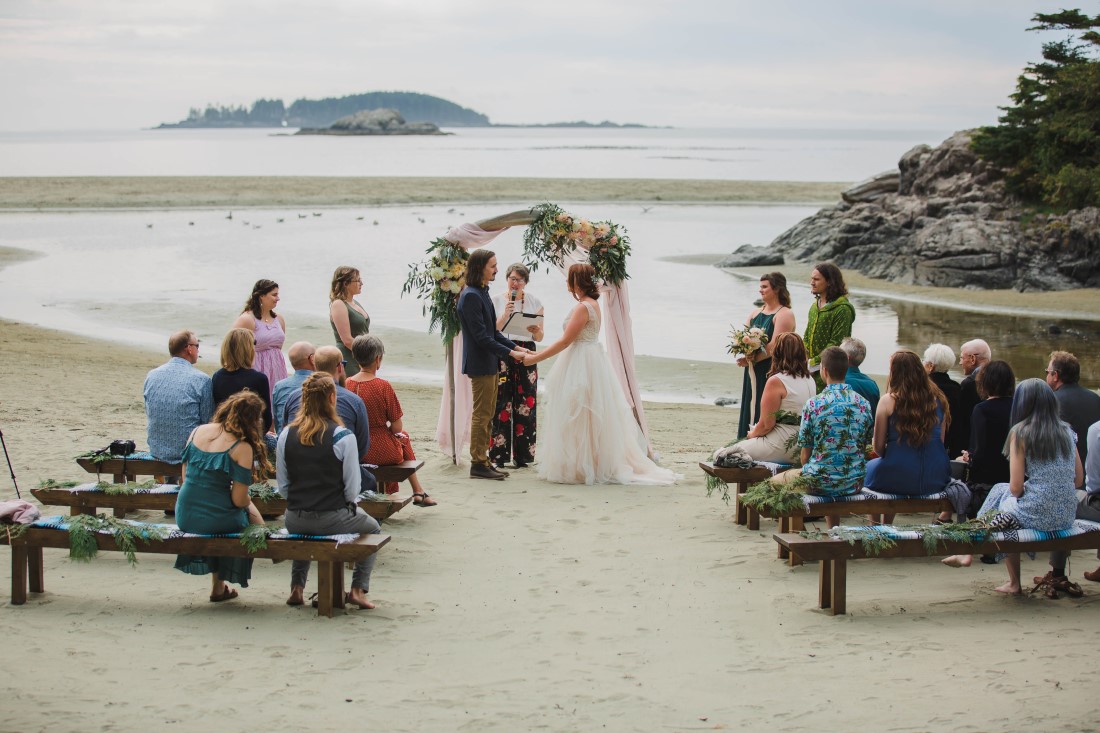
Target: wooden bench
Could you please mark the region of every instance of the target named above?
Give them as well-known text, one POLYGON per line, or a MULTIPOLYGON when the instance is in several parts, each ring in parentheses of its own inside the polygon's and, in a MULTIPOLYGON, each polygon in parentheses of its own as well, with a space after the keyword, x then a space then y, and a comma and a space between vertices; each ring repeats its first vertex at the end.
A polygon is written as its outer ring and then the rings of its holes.
POLYGON ((772 473, 768 468, 758 467, 746 469, 718 467, 709 462, 700 462, 699 466, 704 472, 729 484, 735 486, 734 499, 736 516, 735 520, 738 525, 747 525, 748 529, 759 530, 759 514, 745 505, 741 501, 741 496, 750 485, 773 477, 772 473))
MULTIPOLYGON (((338 543, 334 540, 305 540, 269 538, 265 549, 249 553, 237 538, 199 537, 183 537, 155 540, 139 545, 137 552, 161 554, 180 554, 264 558, 279 560, 309 560, 318 564, 318 615, 332 617, 336 608, 344 608, 343 575, 344 563, 356 562, 375 553, 391 539, 388 535, 367 534, 359 536, 355 541, 338 543)), ((12 605, 24 605, 28 591, 36 593, 44 592, 43 547, 69 549, 70 542, 68 530, 30 527, 18 538, 10 538, 0 527, 0 543, 12 545, 12 605)), ((99 551, 120 551, 114 538, 107 534, 96 534, 99 551)))
POLYGON ((867 556, 860 541, 853 544, 841 539, 809 539, 796 534, 775 534, 773 538, 793 555, 808 561, 819 561, 819 608, 830 610, 831 615, 846 614, 846 583, 847 561, 853 559, 879 559, 947 556, 957 554, 982 554, 1030 552, 1044 552, 1056 550, 1100 549, 1100 530, 1058 539, 1024 542, 989 541, 977 543, 950 541, 938 543, 934 551, 929 553, 922 539, 898 539, 895 546, 885 549, 873 556, 867 556))
MULTIPOLYGON (((182 464, 165 462, 153 459, 130 459, 119 457, 112 457, 108 459, 97 462, 90 458, 76 458, 77 463, 88 473, 111 475, 114 483, 122 483, 126 481, 136 481, 138 476, 165 476, 180 477, 182 464)), ((423 461, 413 460, 389 466, 373 466, 366 464, 378 483, 393 482, 399 483, 406 480, 424 465, 423 461)))
MULTIPOLYGON (((90 490, 75 491, 63 488, 37 488, 30 491, 42 505, 70 507, 70 515, 95 515, 100 508, 113 510, 115 516, 122 517, 129 511, 140 510, 174 511, 178 492, 118 494, 108 494, 104 491, 90 490)), ((379 521, 383 521, 409 504, 414 496, 410 494, 380 495, 377 500, 361 500, 358 505, 368 514, 379 521)), ((253 502, 263 517, 278 517, 286 512, 286 500, 281 498, 266 500, 254 498, 253 502)))

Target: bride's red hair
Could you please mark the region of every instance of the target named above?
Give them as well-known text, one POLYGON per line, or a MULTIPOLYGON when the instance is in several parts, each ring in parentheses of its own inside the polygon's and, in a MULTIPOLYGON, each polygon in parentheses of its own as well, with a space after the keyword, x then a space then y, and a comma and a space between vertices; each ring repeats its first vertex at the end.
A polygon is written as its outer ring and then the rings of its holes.
POLYGON ((590 264, 574 264, 568 269, 567 284, 574 297, 579 301, 582 294, 595 300, 599 299, 599 292, 595 282, 595 270, 590 264))

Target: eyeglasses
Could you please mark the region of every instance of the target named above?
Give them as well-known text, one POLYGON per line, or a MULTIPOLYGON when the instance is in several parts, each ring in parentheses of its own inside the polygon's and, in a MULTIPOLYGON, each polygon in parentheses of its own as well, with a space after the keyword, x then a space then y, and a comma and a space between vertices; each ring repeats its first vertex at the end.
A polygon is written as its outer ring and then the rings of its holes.
POLYGON ((198 342, 190 342, 189 341, 188 346, 193 346, 197 348, 199 347, 200 343, 198 342))
POLYGON ((1057 370, 1046 369, 1045 372, 1048 375, 1053 374, 1057 374, 1057 370))
POLYGON ((347 360, 341 360, 341 365, 345 367, 346 367, 347 363, 348 363, 347 360))

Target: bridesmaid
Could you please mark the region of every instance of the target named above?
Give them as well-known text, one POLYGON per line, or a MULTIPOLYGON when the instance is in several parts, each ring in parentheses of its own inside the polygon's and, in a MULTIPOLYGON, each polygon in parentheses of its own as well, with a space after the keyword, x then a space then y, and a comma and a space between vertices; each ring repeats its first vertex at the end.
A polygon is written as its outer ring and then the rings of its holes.
POLYGON ((355 301, 354 296, 362 293, 363 285, 359 270, 349 266, 340 266, 334 271, 330 291, 330 323, 337 346, 340 350, 346 363, 345 371, 349 378, 361 369, 352 352, 352 343, 357 336, 369 334, 370 317, 362 305, 355 301))
POLYGON ((738 358, 737 365, 744 367, 743 385, 740 416, 737 438, 745 438, 752 425, 759 421, 760 403, 771 365, 776 336, 780 333, 793 332, 796 326, 785 276, 778 271, 761 275, 759 291, 763 305, 752 312, 746 321, 746 326, 762 328, 768 335, 769 340, 764 349, 738 358))
POLYGON ((279 300, 279 284, 269 279, 260 279, 255 284, 251 294, 240 315, 231 328, 242 328, 253 332, 255 341, 255 353, 252 368, 264 374, 268 378, 269 392, 266 399, 269 405, 272 401, 271 389, 279 381, 286 378, 288 374, 284 357, 281 350, 285 340, 286 328, 284 318, 273 311, 279 300))

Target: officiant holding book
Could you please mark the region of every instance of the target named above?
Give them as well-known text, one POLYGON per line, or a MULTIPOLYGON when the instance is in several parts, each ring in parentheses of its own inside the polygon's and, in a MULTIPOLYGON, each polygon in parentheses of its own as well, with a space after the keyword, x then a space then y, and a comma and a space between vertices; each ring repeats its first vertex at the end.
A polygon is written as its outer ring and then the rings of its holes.
MULTIPOLYGON (((497 391, 497 399, 489 454, 492 464, 501 469, 511 460, 514 468, 524 468, 534 460, 536 436, 536 406, 538 371, 537 366, 502 359, 497 391)), ((506 290, 493 298, 497 329, 518 346, 535 352, 536 344, 544 338, 543 318, 544 310, 542 303, 525 289, 530 277, 530 270, 520 262, 508 267, 506 274, 506 290)))

